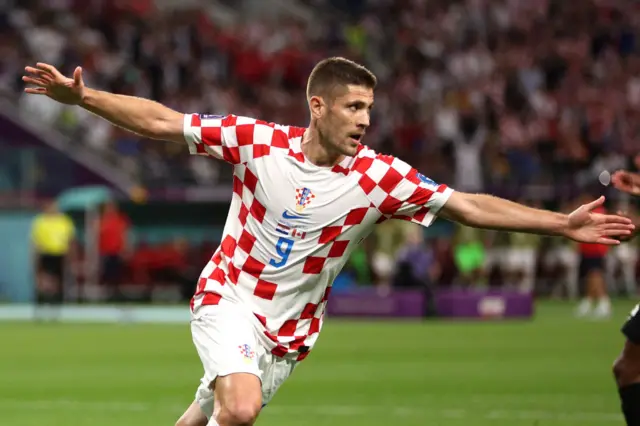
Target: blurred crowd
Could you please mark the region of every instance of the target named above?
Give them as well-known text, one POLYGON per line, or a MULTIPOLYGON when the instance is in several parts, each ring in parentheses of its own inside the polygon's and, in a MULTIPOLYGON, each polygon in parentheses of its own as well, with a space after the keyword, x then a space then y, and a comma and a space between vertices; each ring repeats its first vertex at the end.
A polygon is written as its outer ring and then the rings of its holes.
POLYGON ((360 285, 373 285, 382 289, 399 288, 428 288, 433 289, 451 287, 483 288, 488 287, 513 289, 524 292, 532 292, 537 296, 575 299, 586 294, 588 277, 592 272, 599 274, 611 295, 635 295, 640 277, 640 263, 637 256, 640 243, 637 238, 613 248, 594 244, 578 244, 562 238, 481 230, 455 225, 452 235, 426 237, 418 225, 393 220, 380 226, 352 256, 345 269, 343 284, 347 286, 360 285))
MULTIPOLYGON (((403 221, 387 221, 377 226, 373 233, 353 252, 344 269, 334 283, 334 292, 365 287, 385 291, 407 288, 429 291, 450 287, 463 288, 506 288, 546 297, 575 299, 586 294, 590 274, 597 274, 608 294, 636 296, 640 273, 639 251, 640 237, 612 248, 594 244, 577 244, 561 238, 480 230, 456 225, 440 220, 434 226, 449 228, 433 234, 419 225, 403 221)), ((75 226, 82 230, 82 223, 78 221, 73 225, 69 216, 51 204, 34 222, 32 236, 35 253, 39 254, 38 273, 51 274, 74 290, 66 295, 71 301, 79 297, 94 300, 188 300, 192 295, 200 273, 218 246, 220 241, 202 239, 190 240, 178 232, 173 237, 151 243, 140 233, 140 224, 134 223, 116 203, 110 202, 101 207, 99 214, 80 238, 75 226)), ((39 289, 46 284, 46 280, 38 278, 39 289)), ((585 203, 587 198, 578 198, 574 203, 585 203)))
MULTIPOLYGON (((82 65, 87 86, 150 98, 183 112, 232 113, 303 127, 309 120, 304 91, 308 73, 319 59, 339 54, 367 65, 379 78, 371 127, 364 141, 375 149, 407 160, 433 179, 464 191, 484 191, 540 206, 566 210, 583 194, 592 192, 601 171, 632 167, 629 159, 640 150, 640 59, 639 52, 640 3, 626 0, 297 0, 299 5, 312 11, 313 19, 254 14, 232 26, 216 25, 202 9, 184 9, 161 12, 151 0, 0 0, 0 96, 13 100, 24 117, 46 123, 70 136, 71 144, 90 148, 149 188, 188 185, 212 185, 232 180, 229 167, 219 162, 188 155, 184 146, 146 141, 112 126, 81 109, 63 106, 41 97, 21 95, 23 66, 38 61, 49 62, 67 74, 82 65)), ((446 237, 424 240, 419 232, 407 231, 405 223, 384 223, 350 260, 343 283, 373 283, 383 287, 483 282, 489 285, 510 285, 547 294, 578 293, 581 260, 591 250, 554 239, 457 229, 446 237)), ((189 293, 197 274, 217 243, 194 246, 178 241, 153 247, 142 244, 119 254, 104 267, 122 271, 122 282, 183 282, 189 293)), ((635 242, 604 253, 608 277, 619 276, 627 291, 635 289, 637 262, 635 242)), ((255 1, 222 2, 237 9, 254 5, 255 1)))
MULTIPOLYGON (((180 111, 246 115, 286 124, 305 125, 308 119, 304 90, 307 74, 320 58, 339 54, 368 65, 379 77, 374 116, 365 142, 376 149, 405 158, 433 178, 465 191, 485 190, 513 197, 528 189, 540 197, 551 199, 575 196, 581 187, 596 179, 601 170, 621 168, 640 145, 640 58, 637 54, 640 5, 632 0, 362 0, 350 1, 306 0, 298 2, 316 12, 312 26, 302 18, 251 18, 229 27, 216 26, 201 10, 157 11, 153 1, 57 0, 0 1, 0 88, 30 117, 36 116, 72 136, 75 143, 91 147, 148 187, 194 184, 209 185, 231 179, 227 167, 203 158, 189 157, 183 147, 157 142, 149 143, 115 128, 77 108, 69 108, 35 97, 20 96, 22 67, 35 61, 50 62, 69 74, 78 64, 84 68, 86 83, 92 87, 155 99, 180 111)), ((244 1, 234 7, 250 7, 252 2, 244 1)))

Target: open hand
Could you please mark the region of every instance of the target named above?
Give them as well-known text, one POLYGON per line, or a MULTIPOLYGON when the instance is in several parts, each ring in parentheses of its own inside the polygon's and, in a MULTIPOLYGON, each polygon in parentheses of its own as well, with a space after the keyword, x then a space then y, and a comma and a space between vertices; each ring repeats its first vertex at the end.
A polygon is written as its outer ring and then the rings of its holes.
POLYGON ((82 77, 82 70, 79 66, 74 70, 73 78, 64 77, 54 66, 43 63, 37 63, 35 68, 30 66, 24 67, 27 74, 21 78, 26 83, 36 87, 28 87, 24 89, 25 93, 48 96, 50 98, 61 103, 71 105, 76 105, 82 102, 84 95, 85 86, 82 77))
POLYGON ((627 211, 618 210, 617 213, 618 216, 629 217, 636 228, 630 235, 626 236, 621 236, 617 238, 623 242, 629 241, 637 236, 639 230, 640 224, 640 216, 631 214, 627 211))
POLYGON ((592 211, 601 206, 605 203, 605 197, 602 197, 590 203, 581 206, 570 214, 567 228, 565 234, 566 237, 579 242, 594 243, 609 245, 615 245, 620 244, 620 238, 629 236, 635 228, 631 219, 617 215, 598 214, 592 211))
MULTIPOLYGON (((612 183, 615 188, 619 190, 633 195, 640 196, 640 173, 636 173, 624 170, 620 170, 615 172, 612 176, 612 183)), ((638 155, 635 160, 635 163, 638 168, 640 168, 640 155, 638 155)))
POLYGON ((640 173, 636 173, 623 170, 615 172, 612 176, 612 183, 615 188, 621 191, 625 192, 629 194, 640 196, 640 173))

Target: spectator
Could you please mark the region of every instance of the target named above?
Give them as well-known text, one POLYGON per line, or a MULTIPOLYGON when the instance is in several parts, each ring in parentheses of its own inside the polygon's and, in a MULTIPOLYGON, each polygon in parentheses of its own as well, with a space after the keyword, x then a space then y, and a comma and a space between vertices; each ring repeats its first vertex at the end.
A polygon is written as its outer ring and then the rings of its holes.
POLYGON ((399 250, 396 260, 396 268, 394 280, 394 286, 399 288, 406 287, 418 288, 431 287, 435 284, 435 280, 439 274, 439 270, 433 249, 426 244, 423 233, 421 228, 412 226, 407 235, 405 244, 399 250))
POLYGON ((441 286, 448 287, 453 285, 457 277, 458 273, 455 262, 453 249, 451 241, 449 238, 436 238, 433 244, 434 253, 438 267, 437 282, 441 286))
POLYGON ((487 136, 484 126, 473 112, 465 112, 461 117, 460 130, 452 139, 454 145, 455 159, 455 189, 467 192, 480 192, 485 188, 484 182, 483 161, 483 150, 487 136))
MULTIPOLYGON (((538 248, 541 240, 539 236, 531 234, 516 233, 508 234, 509 244, 503 264, 507 282, 521 291, 528 292, 533 291, 536 274, 538 248)), ((528 202, 527 205, 535 205, 535 202, 528 202)), ((542 208, 539 204, 537 207, 542 208)))
POLYGON ((389 220, 381 224, 374 230, 372 243, 374 243, 373 252, 370 265, 374 274, 377 279, 377 284, 386 287, 390 287, 393 277, 395 266, 395 260, 398 252, 406 240, 409 230, 412 229, 412 224, 406 221, 398 220, 389 220))
MULTIPOLYGON (((581 243, 577 245, 580 256, 580 277, 583 287, 584 298, 577 308, 576 314, 581 317, 592 315, 597 318, 608 318, 611 314, 611 304, 607 292, 607 288, 605 270, 605 260, 610 247, 600 244, 593 244, 581 243)), ((605 213, 605 208, 599 208, 593 211, 599 213, 605 213)), ((583 204, 590 196, 585 196, 580 200, 579 204, 583 204)))
POLYGON ((367 249, 371 244, 370 241, 365 241, 362 245, 358 246, 353 252, 343 271, 346 276, 350 277, 352 283, 358 285, 368 285, 375 284, 376 280, 371 267, 370 260, 370 256, 367 249))
MULTIPOLYGON (((606 274, 607 282, 612 283, 621 283, 623 287, 622 291, 628 296, 634 297, 637 293, 636 266, 638 262, 638 241, 630 241, 630 242, 614 247, 610 250, 606 259, 606 274), (619 274, 615 273, 620 270, 619 274)), ((640 226, 640 218, 634 206, 628 206, 621 204, 617 210, 625 212, 633 218, 636 226, 640 226)))
POLYGON ((454 247, 456 265, 459 272, 459 280, 461 284, 468 286, 473 286, 478 284, 484 277, 484 268, 486 252, 478 231, 470 228, 460 226, 457 231, 455 249, 454 247))
POLYGON ((126 215, 118 209, 117 203, 110 201, 103 206, 103 210, 101 216, 95 224, 97 230, 100 261, 100 283, 104 286, 108 299, 117 300, 121 300, 120 288, 126 265, 125 260, 130 255, 129 234, 130 222, 126 215))
POLYGON ((187 241, 182 238, 175 238, 172 242, 157 248, 150 272, 150 277, 153 283, 154 288, 159 287, 178 286, 181 300, 188 300, 192 297, 197 280, 200 273, 199 269, 190 264, 189 259, 189 246, 187 241))
POLYGON ((550 288, 551 295, 557 297, 567 297, 572 300, 578 299, 579 293, 579 267, 580 259, 575 243, 558 238, 550 238, 546 240, 545 251, 538 256, 544 270, 551 281, 550 288))

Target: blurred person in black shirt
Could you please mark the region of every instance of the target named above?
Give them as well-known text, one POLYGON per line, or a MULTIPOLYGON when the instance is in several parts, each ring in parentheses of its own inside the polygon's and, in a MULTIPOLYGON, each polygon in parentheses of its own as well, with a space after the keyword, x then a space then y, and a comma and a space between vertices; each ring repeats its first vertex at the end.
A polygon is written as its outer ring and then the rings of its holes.
MULTIPOLYGON (((615 361, 613 369, 622 405, 622 409, 628 426, 635 426, 640 425, 640 303, 632 311, 628 319, 622 327, 622 331, 626 338, 625 344, 621 354, 615 361)), ((634 195, 640 195, 640 172, 618 171, 612 177, 613 186, 622 191, 634 195)), ((640 155, 635 160, 636 165, 640 170, 640 155)))

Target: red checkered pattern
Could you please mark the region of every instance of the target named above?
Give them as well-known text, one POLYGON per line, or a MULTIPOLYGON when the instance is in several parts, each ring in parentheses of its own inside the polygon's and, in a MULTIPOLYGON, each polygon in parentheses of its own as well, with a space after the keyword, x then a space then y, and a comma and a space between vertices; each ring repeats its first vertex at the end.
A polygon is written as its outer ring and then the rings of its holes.
POLYGON ((243 117, 230 116, 222 117, 187 115, 185 119, 185 137, 192 153, 209 155, 234 164, 233 195, 221 244, 202 272, 192 302, 194 313, 203 306, 227 302, 239 304, 248 312, 252 312, 261 343, 277 356, 301 360, 309 354, 319 335, 332 283, 343 267, 353 249, 369 234, 376 223, 393 218, 400 218, 428 225, 451 192, 446 186, 439 186, 419 174, 407 164, 392 157, 383 156, 363 147, 354 158, 347 158, 331 169, 317 167, 306 161, 301 149, 301 140, 305 129, 277 125, 243 117), (302 209, 297 209, 303 187, 310 191, 302 209))
POLYGON ((325 308, 329 297, 333 280, 342 268, 348 257, 348 248, 356 246, 351 242, 359 240, 369 227, 360 226, 365 222, 373 223, 379 216, 377 208, 370 206, 353 208, 331 225, 321 230, 311 246, 312 255, 305 255, 301 270, 297 268, 292 269, 296 273, 295 278, 302 286, 309 287, 307 293, 293 293, 296 306, 296 312, 285 319, 275 316, 255 315, 265 329, 264 336, 276 346, 272 348, 272 353, 278 356, 289 356, 293 353, 298 361, 307 357, 317 338, 323 322, 325 308))
POLYGON ((333 224, 322 229, 318 239, 318 243, 322 248, 317 254, 307 257, 304 263, 303 270, 303 274, 318 274, 322 272, 327 262, 331 259, 343 259, 351 240, 346 238, 349 234, 347 232, 350 228, 361 224, 368 215, 371 217, 376 215, 375 207, 371 205, 367 207, 360 207, 350 210, 344 217, 333 224))
POLYGON ((391 156, 377 154, 373 151, 365 148, 360 153, 353 166, 353 171, 360 175, 359 185, 371 201, 384 216, 381 221, 389 218, 406 220, 429 226, 435 219, 435 214, 445 203, 453 191, 445 185, 439 185, 420 175, 418 171, 403 161, 391 156))
MULTIPOLYGON (((278 327, 275 333, 264 331, 264 335, 275 344, 271 351, 275 355, 283 357, 292 351, 298 351, 296 359, 300 361, 306 358, 317 338, 321 328, 324 317, 324 312, 331 290, 331 286, 325 288, 321 299, 316 303, 309 303, 305 304, 301 312, 296 318, 287 320, 278 327)), ((254 314, 263 326, 268 329, 270 328, 266 317, 258 314, 254 314)))
POLYGON ((289 138, 300 136, 304 133, 304 129, 276 124, 236 115, 218 116, 195 114, 186 114, 184 119, 185 137, 189 147, 190 153, 200 155, 209 155, 235 165, 244 164, 254 159, 270 155, 273 149, 280 149, 290 152, 289 138))

